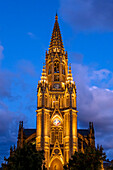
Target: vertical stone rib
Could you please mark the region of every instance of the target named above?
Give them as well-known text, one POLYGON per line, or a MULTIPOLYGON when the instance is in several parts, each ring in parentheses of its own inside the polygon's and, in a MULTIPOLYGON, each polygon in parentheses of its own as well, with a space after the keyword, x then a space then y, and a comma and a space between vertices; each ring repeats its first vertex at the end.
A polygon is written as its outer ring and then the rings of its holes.
POLYGON ((72 91, 70 89, 70 159, 73 154, 73 133, 72 128, 73 128, 72 115, 72 91))
POLYGON ((41 147, 43 151, 44 149, 44 92, 42 92, 42 118, 41 122, 42 120, 41 129, 41 147))

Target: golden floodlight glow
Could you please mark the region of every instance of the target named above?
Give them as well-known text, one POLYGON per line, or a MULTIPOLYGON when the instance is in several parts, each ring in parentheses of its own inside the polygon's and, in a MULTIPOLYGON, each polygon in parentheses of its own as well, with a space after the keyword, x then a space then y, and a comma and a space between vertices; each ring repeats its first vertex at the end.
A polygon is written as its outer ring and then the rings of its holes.
POLYGON ((38 83, 37 88, 37 99, 36 122, 36 129, 23 129, 23 122, 20 122, 19 127, 17 147, 21 147, 22 149, 24 143, 36 143, 36 150, 44 150, 44 154, 45 158, 44 163, 47 169, 48 170, 63 170, 63 165, 68 163, 75 151, 84 152, 84 148, 88 145, 93 145, 95 148, 95 140, 93 124, 91 121, 89 124, 89 128, 84 130, 85 129, 77 129, 77 116, 78 110, 77 112, 76 97, 77 97, 76 92, 76 87, 72 74, 71 69, 71 65, 68 66, 68 55, 64 48, 62 38, 58 21, 58 17, 56 14, 54 26, 49 47, 48 51, 46 51, 45 59, 45 63, 43 66, 42 72, 41 79, 38 83))

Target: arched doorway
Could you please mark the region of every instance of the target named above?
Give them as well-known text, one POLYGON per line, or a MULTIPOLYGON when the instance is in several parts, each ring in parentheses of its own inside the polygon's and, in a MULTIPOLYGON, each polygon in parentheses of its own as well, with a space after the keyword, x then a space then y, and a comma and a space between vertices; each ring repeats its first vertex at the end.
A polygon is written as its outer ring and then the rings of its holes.
POLYGON ((58 158, 57 158, 53 160, 50 167, 50 170, 63 170, 63 166, 61 162, 58 158))

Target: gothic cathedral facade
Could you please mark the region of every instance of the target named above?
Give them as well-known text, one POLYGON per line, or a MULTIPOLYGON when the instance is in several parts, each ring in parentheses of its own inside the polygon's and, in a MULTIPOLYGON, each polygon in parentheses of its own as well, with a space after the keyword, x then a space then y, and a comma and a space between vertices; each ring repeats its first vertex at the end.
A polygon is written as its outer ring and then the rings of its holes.
POLYGON ((63 165, 65 163, 63 162, 68 162, 68 161, 77 149, 77 140, 78 142, 77 133, 77 121, 76 98, 76 88, 75 83, 73 80, 71 72, 71 68, 70 66, 68 70, 68 59, 67 54, 64 50, 62 39, 58 22, 58 17, 56 16, 51 40, 49 50, 46 54, 46 64, 43 68, 41 79, 38 83, 38 92, 37 96, 38 100, 37 105, 37 123, 36 142, 36 146, 37 150, 43 149, 45 152, 45 156, 47 164, 48 165, 50 166, 52 162, 53 162, 57 159, 61 161, 63 165))
POLYGON ((88 129, 77 129, 77 118, 76 95, 76 86, 72 76, 71 70, 71 66, 68 66, 68 59, 67 52, 65 52, 62 39, 58 22, 58 17, 56 14, 55 18, 55 22, 52 34, 50 45, 45 57, 46 62, 43 67, 41 79, 38 83, 37 90, 37 99, 36 122, 36 129, 23 129, 23 122, 20 122, 17 146, 22 147, 24 142, 31 142, 36 144, 37 150, 45 150, 45 162, 47 169, 53 170, 54 169, 63 170, 63 165, 67 163, 75 151, 83 151, 86 145, 91 144, 95 145, 95 141, 93 123, 90 121, 88 129))

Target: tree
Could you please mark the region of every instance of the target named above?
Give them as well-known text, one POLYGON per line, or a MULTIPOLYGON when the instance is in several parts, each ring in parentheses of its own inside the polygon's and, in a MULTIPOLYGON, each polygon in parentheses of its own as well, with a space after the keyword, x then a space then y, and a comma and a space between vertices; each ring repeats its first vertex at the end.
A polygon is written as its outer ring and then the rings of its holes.
POLYGON ((12 153, 8 159, 5 158, 6 164, 2 164, 3 168, 3 169, 12 170, 16 170, 14 169, 19 170, 41 170, 42 168, 42 166, 44 158, 44 152, 42 151, 38 151, 36 150, 36 146, 31 144, 24 144, 23 148, 19 148, 12 152, 12 153))
POLYGON ((95 148, 92 146, 87 146, 85 149, 84 153, 80 152, 75 152, 75 154, 71 157, 73 158, 69 159, 69 163, 63 167, 65 168, 63 169, 76 170, 97 170, 101 168, 102 163, 103 159, 104 161, 106 157, 105 153, 103 153, 103 149, 101 145, 100 149, 99 147, 95 148))

